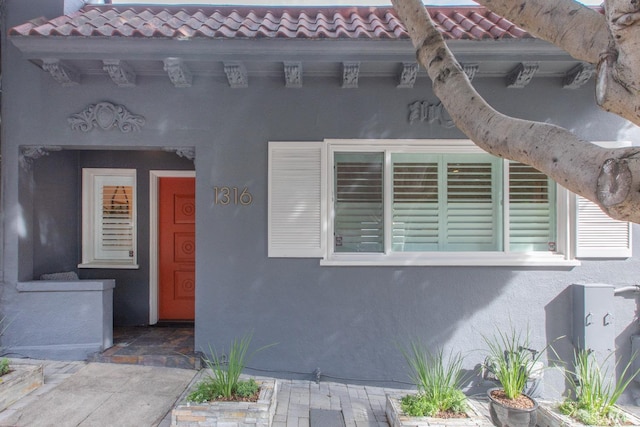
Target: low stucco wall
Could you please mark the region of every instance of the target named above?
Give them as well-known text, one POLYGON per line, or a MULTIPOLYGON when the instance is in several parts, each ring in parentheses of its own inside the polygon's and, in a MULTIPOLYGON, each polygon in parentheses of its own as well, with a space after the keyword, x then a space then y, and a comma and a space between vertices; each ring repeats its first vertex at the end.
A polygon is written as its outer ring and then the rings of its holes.
POLYGON ((14 356, 68 360, 84 360, 89 355, 113 346, 113 290, 115 286, 115 279, 99 280, 55 281, 40 281, 18 282, 17 287, 20 311, 15 319, 7 319, 8 323, 7 328, 11 330, 12 343, 5 343, 6 352, 14 356))

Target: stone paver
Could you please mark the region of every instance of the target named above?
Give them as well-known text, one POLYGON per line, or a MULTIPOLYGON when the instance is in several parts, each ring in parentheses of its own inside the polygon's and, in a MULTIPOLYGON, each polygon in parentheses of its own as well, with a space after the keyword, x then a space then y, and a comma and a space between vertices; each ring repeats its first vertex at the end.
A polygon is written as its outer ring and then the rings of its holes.
MULTIPOLYGON (((385 411, 387 394, 398 397, 406 394, 407 390, 391 388, 346 384, 322 381, 318 383, 313 381, 287 380, 279 379, 278 402, 272 427, 315 427, 310 417, 311 410, 338 411, 342 414, 345 427, 388 427, 385 411)), ((62 385, 61 390, 79 392, 77 404, 81 399, 83 390, 73 390, 76 380, 71 376, 85 367, 88 362, 64 362, 21 359, 19 363, 40 364, 44 366, 45 384, 0 413, 0 426, 4 426, 24 408, 40 399, 47 400, 46 394, 62 385)), ((157 426, 162 427, 170 427, 170 412, 157 414, 157 418, 162 420, 157 426)), ((103 378, 103 386, 107 388, 116 387, 119 380, 103 378)), ((127 383, 140 393, 139 387, 144 386, 131 379, 127 383)), ((114 403, 126 411, 127 404, 126 400, 114 403)), ((96 418, 108 418, 108 414, 104 412, 95 412, 96 418)), ((111 425, 106 419, 103 424, 95 418, 93 425, 111 425)), ((155 390, 162 389, 163 384, 154 384, 155 390)), ((68 426, 76 426, 70 417, 68 426)), ((160 407, 147 401, 149 407, 160 407)), ((84 390, 90 394, 93 390, 84 390)), ((186 392, 187 385, 181 395, 186 392)), ((480 408, 484 405, 480 402, 480 408)))

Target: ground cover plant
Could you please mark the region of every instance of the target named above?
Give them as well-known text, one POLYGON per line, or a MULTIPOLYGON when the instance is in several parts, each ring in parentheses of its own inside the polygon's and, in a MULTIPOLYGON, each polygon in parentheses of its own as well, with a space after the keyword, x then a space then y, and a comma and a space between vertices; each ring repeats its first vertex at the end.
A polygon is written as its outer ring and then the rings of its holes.
POLYGON ((420 345, 412 342, 410 350, 403 350, 404 356, 411 370, 410 376, 417 388, 417 394, 411 394, 401 398, 401 407, 404 413, 410 416, 449 417, 466 417, 467 399, 461 389, 463 380, 462 369, 463 357, 458 353, 450 353, 446 358, 442 349, 433 354, 420 345))
POLYGON ((560 412, 570 416, 587 425, 618 425, 624 423, 624 416, 615 406, 616 402, 630 383, 640 371, 640 369, 630 374, 630 369, 635 356, 631 360, 624 368, 618 381, 614 382, 607 368, 602 368, 610 357, 614 357, 612 353, 599 364, 595 354, 586 350, 576 350, 574 356, 575 372, 568 372, 566 376, 575 397, 566 399, 559 407, 560 412))
POLYGON ((207 376, 196 384, 195 389, 188 394, 187 401, 199 403, 217 400, 234 401, 257 401, 259 392, 259 385, 253 378, 241 381, 240 376, 250 358, 258 352, 272 345, 267 345, 249 353, 249 348, 253 334, 246 334, 240 339, 233 339, 226 357, 210 346, 208 356, 203 358, 208 372, 207 376))
POLYGON ((5 375, 11 371, 9 364, 9 359, 5 358, 1 358, 3 359, 0 359, 0 376, 1 376, 5 375))

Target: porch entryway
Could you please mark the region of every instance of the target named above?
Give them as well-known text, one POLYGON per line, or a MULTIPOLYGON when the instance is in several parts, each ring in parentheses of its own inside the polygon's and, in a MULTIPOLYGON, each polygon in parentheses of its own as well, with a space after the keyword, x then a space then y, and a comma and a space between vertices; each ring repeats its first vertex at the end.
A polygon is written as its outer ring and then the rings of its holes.
POLYGON ((94 362, 128 364, 165 367, 171 367, 187 369, 199 369, 201 362, 201 354, 194 351, 194 329, 191 323, 160 325, 151 326, 115 327, 113 335, 114 345, 105 351, 92 355, 87 361, 94 362))

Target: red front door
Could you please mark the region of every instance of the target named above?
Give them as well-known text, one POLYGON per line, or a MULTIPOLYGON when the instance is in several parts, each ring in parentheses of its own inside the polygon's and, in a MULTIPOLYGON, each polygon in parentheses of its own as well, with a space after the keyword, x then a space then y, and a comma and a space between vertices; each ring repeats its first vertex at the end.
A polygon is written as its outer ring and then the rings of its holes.
POLYGON ((195 306, 195 178, 159 178, 159 320, 194 320, 195 306))

